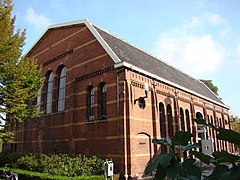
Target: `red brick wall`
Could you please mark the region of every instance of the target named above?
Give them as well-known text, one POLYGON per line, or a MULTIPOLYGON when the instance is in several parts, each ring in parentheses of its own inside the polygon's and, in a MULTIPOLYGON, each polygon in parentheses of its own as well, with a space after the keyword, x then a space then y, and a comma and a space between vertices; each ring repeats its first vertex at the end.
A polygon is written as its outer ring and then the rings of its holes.
MULTIPOLYGON (((60 65, 65 65, 67 82, 66 87, 65 112, 56 112, 56 93, 53 94, 53 113, 43 115, 39 118, 21 123, 18 128, 12 129, 17 135, 14 143, 18 143, 17 150, 21 152, 42 153, 56 153, 60 152, 71 153, 77 153, 97 155, 113 160, 115 164, 115 169, 123 175, 136 176, 142 176, 146 164, 153 155, 160 152, 160 147, 152 144, 151 139, 160 137, 159 106, 160 102, 164 104, 166 114, 166 109, 167 105, 171 105, 172 111, 172 124, 174 133, 181 128, 179 121, 179 109, 183 108, 185 117, 185 110, 189 110, 191 131, 195 136, 192 141, 197 141, 197 127, 192 119, 195 118, 196 112, 201 112, 203 115, 215 117, 218 121, 223 121, 222 126, 229 127, 229 119, 228 110, 181 90, 177 89, 157 80, 154 80, 144 75, 125 69, 118 70, 113 68, 114 62, 87 28, 83 25, 63 28, 50 29, 31 51, 29 52, 28 56, 37 58, 39 64, 43 64, 43 76, 46 76, 47 72, 52 71, 54 74, 54 92, 56 92, 57 78, 57 71, 60 65), (99 120, 98 101, 98 87, 101 82, 107 83, 107 120, 99 120), (87 89, 89 85, 93 85, 95 94, 94 115, 95 118, 93 122, 88 122, 86 105, 87 89), (149 84, 148 98, 145 98, 146 106, 144 109, 139 108, 138 102, 133 101, 146 95, 143 88, 144 82, 149 84)), ((216 142, 223 147, 227 150, 231 147, 226 142, 221 142, 215 139, 216 142)), ((42 100, 45 102, 46 87, 44 87, 42 100)), ((213 135, 208 128, 208 134, 213 135)), ((42 109, 46 108, 43 102, 42 109)), ((185 129, 187 125, 185 120, 185 129)))
MULTIPOLYGON (((224 117, 229 124, 228 115, 228 110, 224 108, 188 93, 175 88, 161 82, 159 82, 141 74, 128 70, 126 77, 126 88, 128 88, 128 94, 126 100, 128 115, 126 118, 129 126, 129 142, 128 144, 129 148, 128 152, 130 157, 128 161, 132 165, 128 173, 134 176, 142 176, 145 166, 151 156, 161 151, 159 146, 149 145, 149 137, 146 135, 150 135, 151 139, 160 138, 159 106, 160 101, 165 105, 165 115, 167 114, 166 109, 167 105, 170 104, 172 108, 172 121, 174 132, 181 130, 179 109, 182 108, 184 113, 184 129, 187 129, 185 109, 189 111, 190 121, 190 127, 191 131, 195 136, 192 141, 197 142, 197 124, 193 120, 196 116, 197 111, 201 113, 206 120, 208 115, 211 115, 215 113, 218 118, 217 123, 224 117), (149 83, 149 89, 148 96, 145 100, 147 106, 143 109, 141 109, 136 102, 134 105, 134 99, 138 99, 140 96, 144 96, 144 83, 149 83), (204 117, 205 113, 207 117, 204 117)), ((220 141, 215 139, 220 149, 228 150, 227 149, 229 145, 225 142, 220 141)), ((207 134, 209 137, 209 128, 207 134)), ((226 123, 224 125, 226 128, 226 123)))

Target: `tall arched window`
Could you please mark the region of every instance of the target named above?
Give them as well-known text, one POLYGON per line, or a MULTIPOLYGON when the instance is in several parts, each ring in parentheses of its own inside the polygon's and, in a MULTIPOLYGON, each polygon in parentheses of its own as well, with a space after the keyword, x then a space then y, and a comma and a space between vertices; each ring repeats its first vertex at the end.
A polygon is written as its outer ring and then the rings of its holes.
MULTIPOLYGON (((167 129, 166 128, 165 110, 164 105, 161 101, 161 103, 159 103, 159 116, 160 120, 159 118, 160 124, 160 132, 161 138, 166 138, 167 135, 166 134, 167 129)), ((167 146, 163 145, 161 145, 161 152, 167 152, 167 146)))
POLYGON ((87 90, 87 115, 88 121, 93 121, 94 119, 94 90, 93 86, 89 86, 87 90))
POLYGON ((190 133, 191 129, 190 126, 191 128, 190 123, 190 118, 189 111, 187 108, 185 111, 186 119, 187 129, 190 133))
MULTIPOLYGON (((215 134, 216 134, 214 130, 211 129, 212 132, 213 144, 214 151, 216 151, 216 138, 215 134)), ((210 123, 213 125, 215 125, 213 120, 213 116, 211 114, 210 119, 210 123)))
POLYGON ((168 136, 171 137, 173 136, 173 130, 172 115, 172 109, 170 104, 168 104, 167 107, 167 115, 168 129, 168 136))
POLYGON ((38 107, 37 108, 37 112, 38 114, 41 110, 42 94, 42 89, 41 87, 38 91, 37 102, 38 107))
POLYGON ((161 103, 159 105, 159 110, 160 124, 160 130, 161 138, 166 138, 166 130, 165 115, 164 105, 165 104, 161 103))
POLYGON ((184 116, 184 112, 182 108, 180 108, 180 115, 181 127, 181 131, 185 131, 185 127, 184 116))
POLYGON ((60 68, 58 75, 58 87, 57 91, 58 93, 57 96, 58 94, 57 98, 58 96, 57 101, 57 111, 63 111, 65 108, 65 97, 66 81, 66 69, 64 66, 60 68))
POLYGON ((99 115, 101 120, 107 119, 107 88, 106 83, 100 83, 99 88, 99 115))
POLYGON ((53 72, 50 72, 47 77, 46 85, 47 89, 46 98, 46 113, 51 113, 52 111, 52 104, 53 88, 53 72))

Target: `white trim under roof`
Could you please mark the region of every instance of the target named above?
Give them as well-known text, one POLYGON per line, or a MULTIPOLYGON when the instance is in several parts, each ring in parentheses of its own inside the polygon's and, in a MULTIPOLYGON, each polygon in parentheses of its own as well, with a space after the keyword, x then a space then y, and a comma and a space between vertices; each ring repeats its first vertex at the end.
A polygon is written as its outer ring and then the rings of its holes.
POLYGON ((129 63, 125 62, 121 62, 114 65, 115 68, 123 67, 123 66, 133 70, 137 71, 141 73, 146 74, 146 75, 161 81, 172 86, 182 90, 190 93, 197 96, 214 103, 215 104, 220 105, 218 106, 224 107, 228 109, 230 109, 229 106, 226 105, 218 102, 211 99, 187 88, 181 86, 177 84, 167 80, 163 78, 149 72, 135 66, 129 63))
POLYGON ((118 63, 122 61, 118 58, 118 57, 109 46, 106 42, 97 31, 93 26, 87 19, 83 19, 83 20, 68 22, 69 23, 64 23, 52 25, 50 25, 30 48, 26 53, 27 54, 34 48, 39 41, 41 41, 41 38, 46 34, 48 30, 61 27, 73 26, 74 25, 85 24, 98 41, 106 51, 112 59, 113 59, 114 63, 118 63))

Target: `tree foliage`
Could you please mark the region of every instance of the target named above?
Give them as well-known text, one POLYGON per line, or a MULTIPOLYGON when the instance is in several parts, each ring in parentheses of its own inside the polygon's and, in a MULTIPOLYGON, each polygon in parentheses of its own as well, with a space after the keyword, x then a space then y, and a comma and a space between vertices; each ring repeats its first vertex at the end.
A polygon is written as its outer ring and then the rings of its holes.
POLYGON ((213 84, 212 81, 213 80, 205 80, 201 79, 200 81, 204 83, 208 88, 218 96, 219 96, 218 91, 218 87, 213 84))
MULTIPOLYGON (((231 125, 231 129, 233 129, 235 131, 240 132, 240 118, 237 116, 231 115, 230 117, 231 125)), ((236 152, 240 153, 240 146, 238 145, 236 145, 235 148, 236 152)))
MULTIPOLYGON (((0 0, 0 64, 0 120, 5 122, 4 126, 12 125, 22 121, 28 118, 36 117, 38 115, 36 112, 37 105, 28 105, 37 97, 38 89, 42 88, 43 81, 41 78, 41 67, 37 65, 36 60, 22 57, 22 53, 25 37, 25 30, 22 31, 18 29, 16 31, 14 26, 15 20, 15 15, 13 18, 12 15, 13 5, 11 0, 0 0)), ((6 128, 0 131, 1 136, 0 137, 2 139, 4 135, 6 128)))
MULTIPOLYGON (((188 132, 177 132, 173 138, 169 139, 164 138, 159 140, 155 138, 152 142, 155 144, 166 145, 169 147, 169 153, 162 152, 151 159, 148 163, 145 169, 145 174, 147 175, 155 171, 154 179, 161 180, 167 177, 173 179, 192 179, 196 180, 200 179, 211 180, 227 180, 229 179, 234 180, 240 179, 240 156, 232 154, 228 152, 224 151, 217 151, 213 152, 211 156, 206 155, 199 151, 193 151, 190 153, 196 157, 194 159, 191 155, 180 162, 180 158, 184 152, 195 149, 201 147, 197 144, 190 144, 189 142, 193 134, 187 131, 188 132), (195 164, 196 158, 198 159, 206 164, 212 164, 215 166, 211 174, 203 176, 201 169, 195 164)), ((212 130, 216 131, 216 135, 219 140, 223 140, 236 145, 240 145, 240 133, 230 129, 226 129, 219 127, 215 126, 210 123, 207 124, 204 119, 199 119, 194 121, 200 125, 211 128, 212 130)))
POLYGON ((231 128, 236 131, 240 132, 240 118, 237 116, 235 116, 231 115, 230 118, 231 124, 231 128))

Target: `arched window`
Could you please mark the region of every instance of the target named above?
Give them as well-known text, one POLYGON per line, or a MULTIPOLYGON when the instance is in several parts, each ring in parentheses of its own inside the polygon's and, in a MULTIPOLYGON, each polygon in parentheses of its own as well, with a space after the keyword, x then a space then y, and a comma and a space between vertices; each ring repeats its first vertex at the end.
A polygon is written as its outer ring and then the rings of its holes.
POLYGON ((50 72, 47 77, 46 85, 47 89, 46 98, 46 113, 51 113, 52 111, 52 104, 53 88, 53 72, 50 72))
POLYGON ((160 124, 160 130, 161 138, 166 138, 166 130, 165 115, 164 104, 163 103, 159 103, 159 110, 160 124))
POLYGON ((58 83, 57 96, 58 94, 57 103, 57 111, 63 111, 65 108, 65 97, 66 81, 66 69, 64 66, 60 68, 58 75, 58 83))
MULTIPOLYGON (((160 132, 161 138, 166 138, 167 134, 166 136, 166 129, 167 131, 166 126, 165 111, 164 105, 161 101, 161 103, 159 103, 159 116, 160 120, 159 118, 160 124, 160 132)), ((161 152, 167 152, 167 146, 163 145, 161 145, 161 152)))
POLYGON ((41 110, 42 94, 42 89, 41 87, 38 91, 37 102, 38 107, 37 108, 37 112, 38 114, 41 110))
MULTIPOLYGON (((211 129, 212 132, 213 144, 214 151, 216 151, 216 140, 215 131, 211 129)), ((210 119, 210 123, 213 125, 215 125, 213 120, 213 116, 211 114, 210 119)))
POLYGON ((201 112, 197 112, 196 115, 196 119, 203 119, 203 116, 201 112))
POLYGON ((93 86, 89 86, 87 90, 87 115, 88 121, 93 121, 94 119, 94 90, 93 86))
POLYGON ((173 136, 173 130, 172 115, 172 109, 170 104, 168 104, 167 107, 167 115, 168 129, 168 136, 171 137, 173 136))
POLYGON ((189 111, 187 108, 185 111, 186 119, 187 129, 190 133, 191 129, 190 126, 191 128, 190 123, 190 118, 189 111))
POLYGON ((180 108, 180 115, 181 127, 181 131, 185 131, 185 127, 184 116, 184 112, 182 108, 180 108))
POLYGON ((106 83, 100 83, 99 88, 99 115, 101 120, 107 119, 107 88, 106 83))

